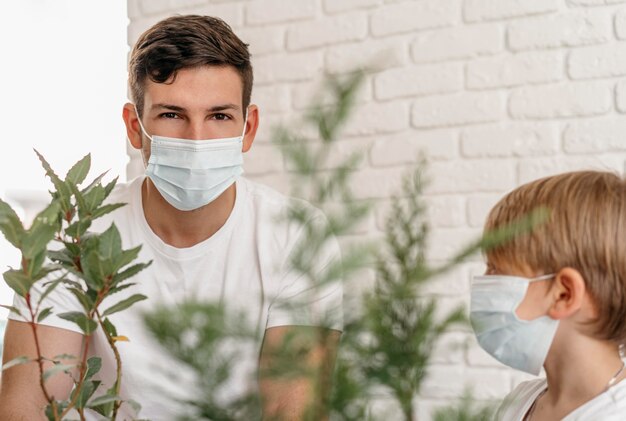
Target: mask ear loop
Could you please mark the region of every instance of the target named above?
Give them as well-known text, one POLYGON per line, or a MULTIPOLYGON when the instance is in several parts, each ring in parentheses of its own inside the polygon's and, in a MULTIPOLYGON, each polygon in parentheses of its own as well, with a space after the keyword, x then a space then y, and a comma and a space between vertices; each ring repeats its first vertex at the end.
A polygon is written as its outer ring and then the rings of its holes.
POLYGON ((243 142, 244 137, 245 137, 247 125, 248 111, 249 106, 248 108, 246 108, 245 116, 244 120, 243 131, 241 137, 243 142))
MULTIPOLYGON (((143 125, 137 109, 136 104, 133 104, 141 130, 146 137, 152 141, 152 136, 149 135, 145 129, 143 125)), ((245 128, 244 129, 245 131, 245 128)))

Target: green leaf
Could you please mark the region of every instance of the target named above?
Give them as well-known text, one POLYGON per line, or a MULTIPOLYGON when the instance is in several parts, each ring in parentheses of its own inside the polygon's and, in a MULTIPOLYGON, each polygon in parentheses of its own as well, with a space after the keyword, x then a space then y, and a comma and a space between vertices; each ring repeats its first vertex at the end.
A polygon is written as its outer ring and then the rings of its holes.
POLYGON ((85 311, 86 312, 90 312, 93 308, 94 304, 90 297, 80 288, 72 287, 67 288, 77 299, 85 311))
POLYGON ((145 295, 140 294, 136 294, 114 305, 103 312, 103 317, 126 309, 133 305, 135 303, 147 299, 145 295))
POLYGON ((48 257, 52 260, 61 263, 63 263, 71 265, 74 263, 72 256, 68 254, 67 250, 50 250, 52 251, 48 251, 48 257))
POLYGON ((52 307, 47 307, 49 308, 46 308, 40 312, 39 313, 37 317, 37 322, 40 323, 52 313, 52 307))
POLYGON ((110 321, 108 318, 104 318, 103 325, 104 329, 110 337, 116 337, 118 336, 116 328, 110 321))
POLYGON ((100 235, 99 248, 99 254, 102 259, 111 259, 116 255, 120 254, 121 250, 121 238, 118 230, 114 224, 110 224, 112 225, 104 232, 100 235))
POLYGON ((2 371, 3 371, 15 366, 25 364, 35 360, 29 358, 25 356, 20 356, 9 361, 2 366, 2 371))
POLYGON ((100 185, 95 185, 89 192, 84 195, 85 202, 86 212, 90 214, 94 212, 102 203, 105 198, 106 193, 104 188, 100 185))
POLYGON ((74 238, 78 238, 82 237, 89 228, 92 222, 90 218, 86 218, 88 219, 84 219, 76 221, 70 225, 65 229, 65 233, 70 236, 74 238))
POLYGON ((122 251, 114 260, 113 271, 117 271, 133 261, 137 258, 139 253, 141 249, 141 246, 137 246, 137 247, 130 249, 122 251))
POLYGON ((115 177, 114 179, 105 186, 105 197, 108 197, 111 192, 115 186, 117 182, 119 177, 115 177))
POLYGON ((26 297, 33 283, 29 277, 25 275, 22 271, 12 270, 5 271, 3 275, 4 279, 8 286, 15 291, 18 295, 22 297, 26 297))
POLYGON ((65 213, 71 210, 71 202, 70 204, 71 193, 70 189, 67 184, 58 177, 54 172, 49 164, 41 154, 36 150, 34 150, 41 162, 43 167, 46 171, 46 175, 50 178, 56 190, 56 195, 60 201, 61 208, 65 213))
POLYGON ((0 230, 8 241, 16 248, 21 248, 21 243, 24 232, 24 228, 18 216, 8 203, 5 202, 0 199, 0 230))
POLYGON ((41 270, 42 266, 45 261, 47 253, 47 249, 45 247, 33 256, 30 260, 25 259, 21 262, 28 262, 27 267, 27 272, 28 276, 32 278, 37 275, 40 270, 41 270))
MULTIPOLYGON (((76 398, 75 407, 78 408, 84 408, 87 403, 89 399, 95 392, 99 385, 100 385, 101 381, 85 381, 82 386, 79 393, 77 400, 76 398)), ((75 388, 72 394, 72 399, 77 391, 75 388)))
POLYGON ((24 319, 25 319, 23 315, 21 313, 16 307, 7 305, 1 305, 0 303, 0 307, 4 308, 18 315, 24 319))
POLYGON ((81 261, 83 273, 83 277, 88 286, 93 289, 98 290, 104 286, 104 281, 107 275, 103 266, 103 261, 99 257, 97 251, 92 251, 84 257, 81 261))
POLYGON ((57 316, 65 320, 71 321, 78 325, 81 330, 87 335, 89 335, 94 332, 97 328, 97 323, 93 320, 89 319, 86 315, 80 312, 67 312, 59 314, 57 316))
POLYGON ((107 394, 97 397, 92 400, 91 400, 87 406, 88 408, 92 408, 98 406, 108 403, 118 401, 122 399, 122 398, 116 395, 108 394, 107 394))
POLYGON ((87 364, 87 371, 85 376, 85 380, 88 380, 92 378, 95 374, 99 372, 102 366, 102 359, 99 357, 92 357, 88 359, 87 364))
POLYGON ((76 364, 55 364, 54 366, 49 369, 45 370, 43 374, 43 378, 44 382, 54 375, 61 372, 64 372, 69 374, 72 369, 76 367, 76 364))
POLYGON ((83 195, 87 193, 93 189, 96 185, 99 185, 104 177, 108 172, 108 170, 107 170, 95 178, 87 187, 82 190, 83 195))
POLYGON ((86 177, 89 171, 91 164, 91 158, 90 154, 87 154, 72 167, 68 172, 66 176, 65 181, 75 185, 78 185, 82 183, 86 177))
POLYGON ((113 284, 116 285, 125 280, 130 278, 149 266, 151 265, 152 261, 147 262, 149 263, 141 263, 133 265, 129 267, 123 271, 116 274, 113 278, 113 284))
POLYGON ((51 282, 47 284, 46 290, 44 292, 40 297, 38 301, 38 305, 41 304, 46 297, 62 282, 63 278, 62 278, 51 282))
POLYGON ((125 401, 125 403, 126 403, 134 410, 135 414, 138 414, 141 409, 141 405, 137 402, 133 400, 130 399, 125 401))
POLYGON ((100 207, 93 211, 90 218, 94 219, 98 218, 126 205, 126 203, 118 203, 114 204, 108 204, 100 207))

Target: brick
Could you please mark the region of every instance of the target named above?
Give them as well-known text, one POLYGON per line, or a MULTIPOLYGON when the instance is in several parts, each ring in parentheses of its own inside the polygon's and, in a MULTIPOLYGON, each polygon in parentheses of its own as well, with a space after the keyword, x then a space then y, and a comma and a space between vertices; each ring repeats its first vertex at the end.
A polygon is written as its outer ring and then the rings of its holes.
POLYGON ((255 81, 257 85, 274 83, 279 82, 286 82, 308 80, 318 76, 323 67, 323 57, 321 53, 316 51, 312 52, 308 52, 285 55, 286 54, 279 54, 265 55, 257 58, 253 58, 252 63, 255 70, 255 81))
POLYGON ((357 13, 345 14, 309 22, 305 22, 293 25, 288 29, 287 36, 287 47, 291 50, 298 50, 353 41, 363 40, 367 35, 367 15, 362 12, 357 13))
POLYGON ((138 0, 139 8, 141 12, 144 17, 149 15, 156 14, 164 13, 172 10, 174 7, 171 0, 138 0))
POLYGON ((252 101, 259 106, 263 113, 269 113, 282 112, 290 110, 290 92, 288 87, 283 84, 274 84, 276 85, 258 86, 253 89, 253 94, 252 101))
POLYGON ((626 75, 626 42, 622 42, 604 46, 597 46, 573 50, 570 54, 568 61, 568 70, 569 76, 573 79, 581 79, 602 78, 626 75))
POLYGON ((612 104, 612 93, 610 87, 603 83, 570 83, 541 87, 521 88, 513 92, 510 97, 509 106, 510 115, 516 119, 546 119, 564 117, 578 117, 604 114, 610 111, 612 104))
POLYGON ((262 55, 283 51, 285 47, 285 29, 280 26, 266 26, 262 27, 245 27, 238 30, 237 34, 243 42, 249 44, 249 50, 252 56, 255 58, 262 55))
POLYGON ((519 183, 525 183, 540 178, 557 174, 564 172, 573 171, 595 169, 605 171, 614 171, 622 174, 624 167, 624 158, 618 154, 600 154, 590 155, 588 154, 584 156, 571 156, 548 158, 541 158, 525 159, 520 162, 519 167, 519 183))
MULTIPOLYGON (((298 83, 292 86, 292 95, 293 107, 298 110, 310 109, 314 101, 318 101, 324 105, 331 105, 336 99, 326 91, 322 80, 316 79, 314 81, 298 83)), ((367 75, 366 77, 366 81, 360 85, 355 97, 355 103, 360 104, 370 102, 372 97, 372 90, 371 83, 367 83, 367 75)))
MULTIPOLYGON (((481 236, 482 229, 478 228, 438 228, 432 231, 429 238, 429 246, 426 255, 428 260, 450 261, 471 244, 474 244, 481 236)), ((442 304, 442 308, 436 312, 443 316, 444 310, 453 311, 458 303, 467 301, 466 310, 469 306, 469 294, 458 294, 458 298, 455 298, 456 302, 449 301, 447 307, 443 305, 446 299, 439 297, 438 302, 442 304)), ((475 260, 480 258, 479 254, 470 257, 475 260)), ((447 293, 446 295, 452 294, 457 291, 447 293)))
MULTIPOLYGON (((424 197, 426 208, 425 218, 430 226, 438 228, 457 228, 465 226, 465 202, 464 198, 456 195, 446 195, 442 196, 434 196, 424 197)), ((376 217, 376 228, 381 231, 384 231, 388 219, 391 213, 392 205, 392 201, 387 201, 377 204, 375 211, 376 217)), ((404 176, 410 174, 410 169, 405 169, 404 176)), ((438 293, 442 293, 440 289, 435 288, 438 293)), ((406 203, 401 199, 403 205, 406 203)))
POLYGON ((428 398, 453 398, 462 395, 465 385, 461 380, 464 374, 464 370, 462 366, 458 365, 451 366, 445 365, 438 365, 436 366, 430 366, 427 371, 428 373, 422 384, 421 391, 421 395, 428 398))
POLYGON ((372 8, 381 5, 383 2, 383 0, 324 0, 324 10, 329 13, 337 13, 357 9, 361 9, 372 8))
POLYGON ((462 160, 460 161, 444 161, 432 162, 429 166, 428 176, 431 182, 425 191, 430 194, 454 194, 469 193, 474 194, 495 192, 499 193, 510 189, 516 185, 515 168, 509 160, 462 160))
POLYGON ((268 144, 255 144, 248 152, 244 154, 244 168, 246 175, 261 175, 273 173, 278 173, 284 170, 283 160, 281 152, 274 145, 268 144))
POLYGON ((371 31, 374 36, 385 36, 398 33, 407 32, 413 32, 419 30, 450 26, 456 23, 460 20, 460 2, 456 0, 423 0, 416 2, 406 2, 382 7, 373 12, 371 16, 371 31))
POLYGON ((621 9, 616 12, 614 20, 615 32, 617 38, 622 40, 626 39, 626 9, 621 9))
POLYGON ((398 132, 409 128, 409 109, 408 104, 396 101, 385 103, 372 103, 363 105, 356 108, 351 118, 347 123, 343 133, 348 136, 358 136, 398 132))
POLYGON ((407 41, 403 39, 387 39, 383 40, 373 40, 362 43, 349 44, 331 47, 326 50, 325 61, 327 70, 331 73, 344 73, 363 68, 374 70, 379 70, 401 66, 408 61, 407 46, 407 41))
POLYGON ((376 167, 418 163, 419 156, 422 152, 427 159, 451 159, 457 156, 457 135, 453 130, 445 130, 419 131, 412 131, 395 134, 382 137, 378 136, 370 152, 369 159, 371 164, 376 167))
POLYGON ((496 20, 518 17, 524 17, 530 15, 552 12, 559 9, 559 0, 465 0, 463 11, 465 20, 469 22, 496 20))
POLYGON ((255 144, 264 143, 270 143, 273 139, 273 133, 276 127, 291 127, 289 123, 293 123, 293 117, 292 113, 282 114, 278 114, 266 113, 264 109, 260 107, 259 114, 260 118, 259 125, 255 139, 255 144))
POLYGON ((497 53, 503 50, 504 38, 501 29, 498 25, 473 25, 433 31, 418 34, 416 39, 411 46, 412 59, 416 62, 429 62, 470 58, 477 56, 497 53))
POLYGON ((243 23, 243 8, 241 4, 235 3, 214 4, 206 5, 206 2, 201 2, 203 5, 184 10, 184 14, 195 14, 219 17, 232 27, 235 28, 241 27, 243 23))
POLYGON ((608 15, 601 13, 573 13, 542 16, 511 23, 508 28, 508 41, 510 49, 517 51, 522 50, 580 46, 601 43, 605 42, 611 38, 610 24, 608 22, 608 15))
POLYGON ((420 128, 451 126, 494 121, 498 120, 505 115, 505 103, 501 93, 465 93, 442 96, 428 97, 415 100, 412 107, 412 126, 420 128))
POLYGON ((563 77, 563 55, 559 52, 537 52, 523 53, 499 57, 487 58, 470 61, 467 65, 467 87, 471 89, 481 89, 511 87, 519 85, 551 82, 560 81, 563 77))
POLYGON ((623 81, 619 81, 621 82, 618 82, 615 89, 616 93, 616 106, 618 110, 622 113, 626 113, 626 83, 623 81))
POLYGON ((141 17, 142 13, 140 6, 140 1, 142 0, 127 0, 127 13, 128 17, 132 20, 141 17))
POLYGON ((354 173, 352 180, 352 188, 356 199, 364 199, 387 198, 402 191, 401 190, 402 178, 405 172, 403 168, 397 168, 379 169, 362 169, 354 173))
POLYGON ((593 154, 614 151, 626 151, 626 143, 624 140, 624 133, 626 133, 626 122, 622 117, 616 118, 584 121, 571 123, 565 129, 563 135, 563 148, 566 153, 575 154, 593 154))
POLYGON ((509 387, 511 380, 511 371, 501 364, 500 369, 481 368, 479 369, 471 368, 467 369, 465 380, 467 384, 479 384, 482 386, 473 390, 473 398, 480 400, 499 400, 504 398, 510 392, 509 387))
POLYGON ((546 155, 553 155, 559 151, 559 134, 558 125, 552 124, 506 124, 484 126, 465 129, 461 136, 461 148, 463 156, 477 158, 546 155))
POLYGON ((456 63, 452 64, 444 64, 426 65, 403 68, 392 69, 381 73, 375 77, 374 85, 375 99, 384 100, 407 96, 420 96, 433 94, 454 92, 463 89, 463 68, 461 64, 456 63))
POLYGON ((625 3, 626 0, 567 0, 568 5, 579 6, 600 6, 611 5, 621 3, 625 3))
POLYGON ((434 364, 460 364, 464 362, 464 348, 467 341, 468 335, 460 332, 453 332, 449 333, 446 333, 441 336, 433 348, 431 363, 434 364))
POLYGON ((250 3, 246 5, 246 22, 250 24, 264 24, 300 20, 315 17, 317 9, 317 0, 311 0, 285 1, 283 0, 263 0, 250 3))
POLYGON ((472 194, 467 201, 467 211, 469 226, 474 227, 483 227, 486 221, 487 216, 493 207, 503 196, 499 194, 496 195, 492 194, 472 194))

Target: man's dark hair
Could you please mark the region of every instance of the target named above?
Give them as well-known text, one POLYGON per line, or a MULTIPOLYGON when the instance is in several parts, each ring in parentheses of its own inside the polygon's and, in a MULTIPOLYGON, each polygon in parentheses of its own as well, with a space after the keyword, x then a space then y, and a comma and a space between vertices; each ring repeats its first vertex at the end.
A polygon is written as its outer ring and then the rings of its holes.
POLYGON ((241 76, 243 92, 242 103, 244 111, 250 103, 253 79, 253 74, 248 45, 242 42, 233 32, 229 25, 219 18, 195 15, 169 17, 157 23, 142 34, 134 45, 129 64, 129 83, 131 98, 136 105, 140 116, 143 115, 145 82, 147 78, 156 83, 163 83, 176 76, 176 72, 182 69, 208 65, 213 66, 233 66, 241 76))

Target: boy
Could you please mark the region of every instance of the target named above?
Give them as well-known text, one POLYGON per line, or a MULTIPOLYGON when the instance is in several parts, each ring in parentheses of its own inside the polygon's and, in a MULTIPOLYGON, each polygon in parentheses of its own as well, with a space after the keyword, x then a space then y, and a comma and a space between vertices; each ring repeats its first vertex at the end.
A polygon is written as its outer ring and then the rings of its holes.
POLYGON ((486 252, 487 272, 472 281, 471 319, 480 346, 501 362, 511 367, 537 375, 543 365, 547 378, 524 382, 508 395, 497 412, 496 419, 509 421, 572 420, 626 420, 626 372, 621 348, 626 340, 626 181, 608 172, 580 171, 544 178, 521 186, 504 197, 490 212, 485 227, 486 232, 514 223, 538 207, 549 209, 547 220, 533 228, 532 232, 518 236, 486 252))

